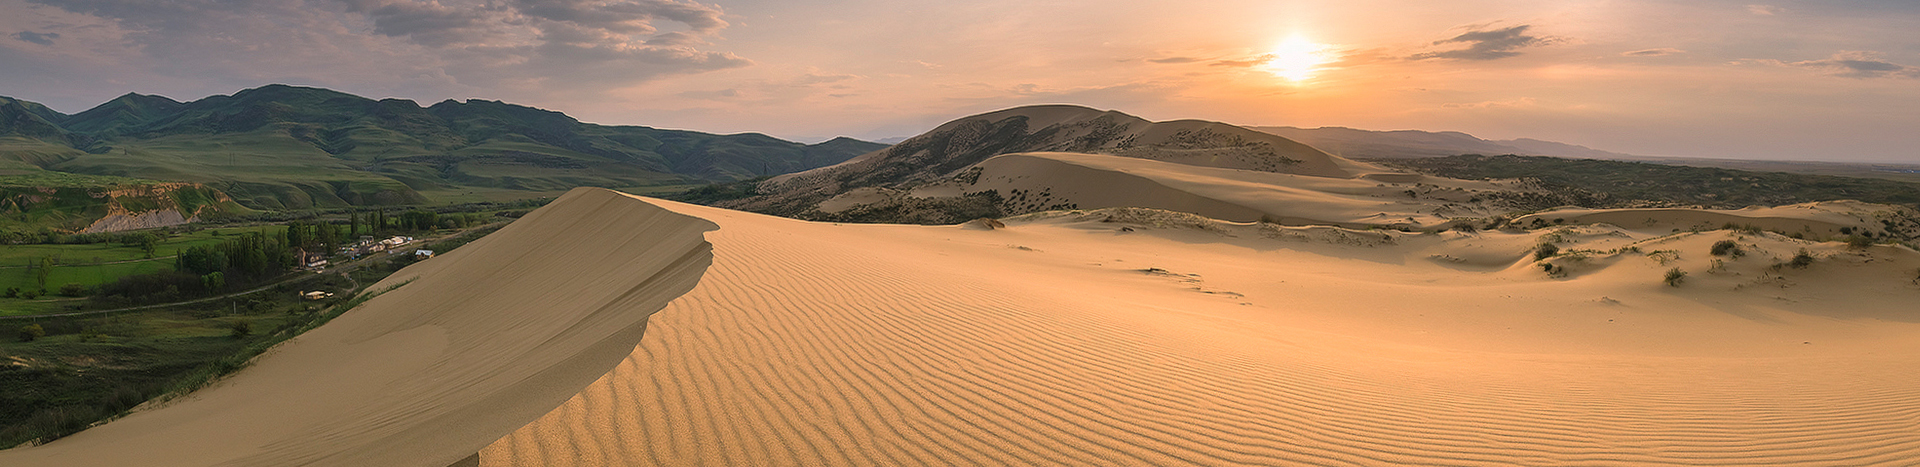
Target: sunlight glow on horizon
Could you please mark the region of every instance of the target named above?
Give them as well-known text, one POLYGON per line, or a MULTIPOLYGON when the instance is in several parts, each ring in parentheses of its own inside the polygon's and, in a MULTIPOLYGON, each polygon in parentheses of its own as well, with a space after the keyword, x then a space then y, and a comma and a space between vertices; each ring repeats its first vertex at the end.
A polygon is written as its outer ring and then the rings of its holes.
POLYGON ((1299 35, 1292 35, 1276 46, 1268 56, 1265 67, 1275 75, 1297 83, 1311 78, 1318 66, 1331 61, 1327 56, 1329 46, 1312 42, 1299 35))

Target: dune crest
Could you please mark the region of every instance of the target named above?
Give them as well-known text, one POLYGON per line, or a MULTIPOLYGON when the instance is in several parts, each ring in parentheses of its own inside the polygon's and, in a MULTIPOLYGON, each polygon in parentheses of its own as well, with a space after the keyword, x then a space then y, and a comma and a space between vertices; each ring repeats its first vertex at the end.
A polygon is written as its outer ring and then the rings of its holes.
POLYGON ((632 352, 653 313, 700 282, 713 256, 703 233, 717 228, 713 223, 668 211, 623 193, 582 187, 495 233, 444 255, 407 268, 368 290, 399 286, 324 325, 275 348, 229 378, 161 407, 142 409, 126 417, 41 446, 0 451, 0 466, 413 465, 435 467, 450 465, 559 405, 632 352))

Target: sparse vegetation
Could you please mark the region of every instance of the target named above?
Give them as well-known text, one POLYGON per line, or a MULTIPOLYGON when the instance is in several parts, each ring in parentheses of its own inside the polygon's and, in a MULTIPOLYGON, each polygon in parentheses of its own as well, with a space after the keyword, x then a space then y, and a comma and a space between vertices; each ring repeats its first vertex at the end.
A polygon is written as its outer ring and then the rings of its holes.
POLYGON ((1848 237, 1846 241, 1849 248, 1854 249, 1864 249, 1872 246, 1875 242, 1873 238, 1863 235, 1854 234, 1848 237))
POLYGON ((1680 259, 1680 253, 1675 250, 1657 250, 1652 252, 1646 253, 1647 257, 1654 260, 1663 266, 1680 259))
POLYGON ((1732 240, 1722 240, 1713 244, 1710 252, 1712 256, 1729 256, 1737 258, 1744 254, 1738 243, 1732 240))
POLYGON ((1675 267, 1668 270, 1664 275, 1664 282, 1671 287, 1678 287, 1684 280, 1688 273, 1680 268, 1675 267))
POLYGON ((1814 258, 1809 251, 1803 248, 1798 251, 1786 264, 1791 267, 1797 269, 1804 269, 1810 266, 1814 263, 1814 258))
POLYGON ((1558 246, 1552 243, 1541 243, 1536 246, 1534 253, 1534 260, 1537 261, 1546 259, 1558 254, 1560 250, 1558 246))

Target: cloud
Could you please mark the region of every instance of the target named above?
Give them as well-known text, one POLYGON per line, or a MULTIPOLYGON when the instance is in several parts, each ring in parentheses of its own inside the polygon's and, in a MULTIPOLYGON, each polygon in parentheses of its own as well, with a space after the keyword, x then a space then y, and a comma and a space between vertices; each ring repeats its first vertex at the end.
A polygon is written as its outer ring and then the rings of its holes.
POLYGON ((1222 60, 1213 62, 1208 66, 1216 66, 1236 68, 1247 68, 1261 65, 1274 60, 1273 54, 1268 54, 1241 60, 1222 60))
POLYGON ((1784 8, 1776 6, 1759 4, 1750 4, 1746 6, 1747 11, 1754 15, 1771 16, 1784 12, 1784 8))
POLYGON ((1197 62, 1202 60, 1202 59, 1191 57, 1177 56, 1175 57, 1171 57, 1152 59, 1147 59, 1148 62, 1166 64, 1179 64, 1197 62))
POLYGON ((1473 31, 1461 34, 1452 38, 1433 42, 1434 46, 1455 43, 1471 44, 1466 48, 1455 50, 1416 54, 1410 58, 1414 60, 1434 59, 1491 60, 1521 55, 1517 50, 1528 47, 1549 44, 1552 40, 1525 34, 1532 25, 1520 25, 1503 29, 1484 31, 1473 31))
POLYGON ((1897 78, 1920 79, 1920 67, 1910 66, 1884 61, 1878 53, 1859 51, 1840 51, 1826 59, 1789 62, 1774 60, 1760 60, 1756 62, 1785 66, 1823 70, 1834 76, 1863 79, 1878 78, 1897 78))
POLYGON ((825 74, 809 72, 794 80, 792 84, 798 86, 810 86, 820 84, 834 83, 857 79, 862 77, 857 75, 845 74, 825 74))
POLYGON ((44 33, 40 33, 29 31, 22 31, 11 35, 18 40, 48 46, 53 45, 53 40, 61 37, 61 34, 50 32, 44 33))
POLYGON ((1537 104, 1536 99, 1529 97, 1523 97, 1514 99, 1495 101, 1488 101, 1469 103, 1452 103, 1442 104, 1442 108, 1471 109, 1521 108, 1532 107, 1537 104))
POLYGON ((1655 57, 1687 53, 1686 51, 1675 48, 1655 48, 1624 52, 1620 54, 1621 56, 1632 57, 1655 57))
POLYGON ((682 0, 180 0, 27 0, 113 22, 128 33, 121 41, 152 61, 157 72, 201 77, 211 72, 237 80, 312 83, 384 81, 442 88, 451 82, 471 88, 523 87, 592 92, 626 86, 666 76, 749 66, 753 62, 727 52, 703 50, 707 40, 729 26, 720 7, 682 0))

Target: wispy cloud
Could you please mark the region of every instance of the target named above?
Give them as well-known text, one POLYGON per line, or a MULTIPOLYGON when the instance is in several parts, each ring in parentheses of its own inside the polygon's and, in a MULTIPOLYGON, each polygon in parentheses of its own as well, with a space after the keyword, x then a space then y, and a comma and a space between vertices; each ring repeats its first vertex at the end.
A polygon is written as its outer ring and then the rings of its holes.
POLYGON ((1772 16, 1784 12, 1784 8, 1772 5, 1756 4, 1750 4, 1745 6, 1748 12, 1755 15, 1772 16))
POLYGON ((60 34, 51 32, 43 33, 28 31, 22 31, 11 35, 18 40, 48 46, 53 45, 53 40, 61 37, 60 34))
POLYGON ((1451 38, 1432 42, 1435 46, 1459 43, 1469 44, 1467 48, 1461 49, 1417 54, 1409 58, 1414 60, 1437 59, 1482 60, 1491 60, 1518 56, 1523 48, 1548 44, 1552 40, 1526 34, 1531 25, 1520 25, 1502 29, 1467 32, 1451 38))
POLYGON ((1777 60, 1754 60, 1754 62, 1783 66, 1823 70, 1834 76, 1863 79, 1886 78, 1920 79, 1920 67, 1911 66, 1885 61, 1879 53, 1860 51, 1841 51, 1825 59, 1788 62, 1777 60))
POLYGON ((1209 64, 1209 66, 1215 66, 1235 68, 1247 68, 1264 64, 1273 60, 1274 56, 1270 54, 1239 60, 1220 60, 1209 64))
MULTIPOLYGON (((27 0, 70 12, 112 21, 128 32, 125 43, 139 44, 139 52, 188 74, 204 73, 206 67, 222 67, 239 76, 258 74, 280 81, 308 75, 337 77, 359 67, 378 69, 381 74, 431 80, 451 80, 470 86, 558 84, 568 89, 603 90, 666 76, 748 66, 753 62, 727 52, 701 50, 707 40, 729 26, 720 7, 682 0, 253 0, 236 2, 224 0, 27 0)), ((39 33, 14 37, 39 44, 59 36, 39 33)))
POLYGON ((1624 52, 1620 54, 1621 56, 1632 57, 1655 57, 1687 53, 1686 51, 1675 48, 1655 48, 1653 49, 1647 49, 1624 52))
POLYGON ((1199 58, 1182 56, 1174 56, 1176 57, 1171 57, 1151 59, 1147 59, 1148 62, 1166 64, 1178 64, 1198 62, 1204 60, 1199 58))
POLYGON ((1442 104, 1442 108, 1467 109, 1486 109, 1509 108, 1523 108, 1537 106, 1537 100, 1530 97, 1523 97, 1514 99, 1465 103, 1452 103, 1442 104))

